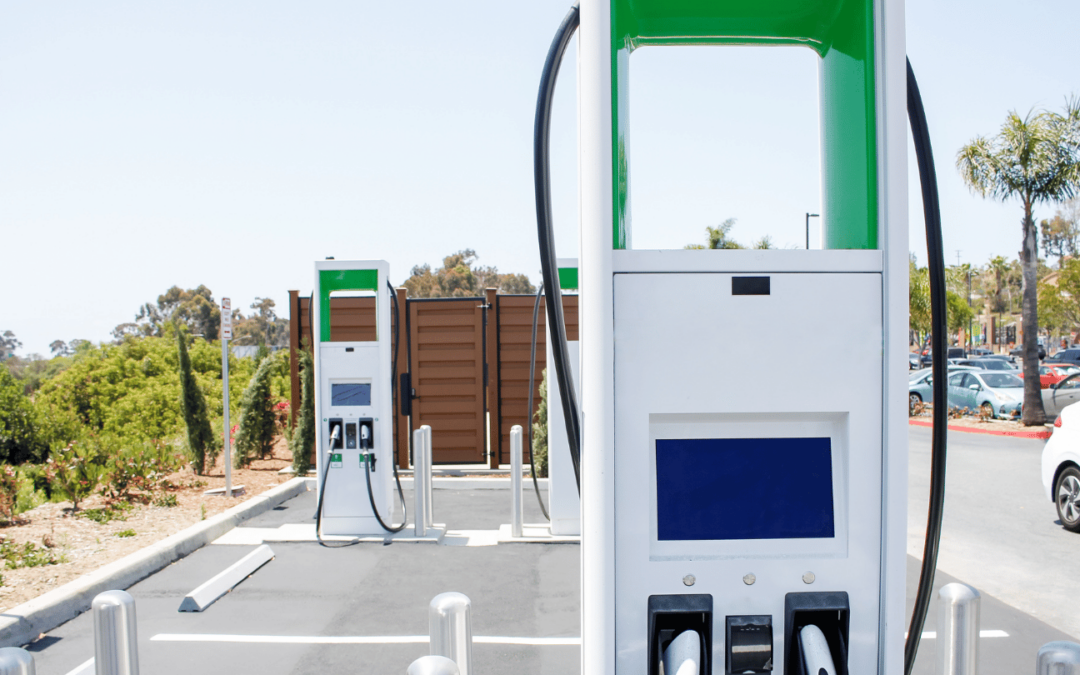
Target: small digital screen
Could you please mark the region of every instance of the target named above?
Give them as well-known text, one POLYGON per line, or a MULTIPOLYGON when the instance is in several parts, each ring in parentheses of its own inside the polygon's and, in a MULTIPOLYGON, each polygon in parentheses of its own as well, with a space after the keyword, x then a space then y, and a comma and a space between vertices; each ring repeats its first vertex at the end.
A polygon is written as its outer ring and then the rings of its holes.
POLYGON ((830 538, 835 536, 831 450, 831 438, 745 438, 741 439, 657 439, 656 444, 656 463, 658 539, 662 541, 830 538))
POLYGON ((371 406, 371 383, 335 383, 331 385, 331 405, 336 406, 371 406))

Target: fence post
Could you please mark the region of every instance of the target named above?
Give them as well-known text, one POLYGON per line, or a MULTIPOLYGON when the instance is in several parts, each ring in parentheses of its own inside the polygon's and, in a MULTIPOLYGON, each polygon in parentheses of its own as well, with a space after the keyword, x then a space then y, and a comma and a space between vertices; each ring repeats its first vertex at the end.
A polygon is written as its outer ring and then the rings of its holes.
POLYGON ((1045 644, 1038 652, 1036 665, 1037 675, 1080 675, 1080 644, 1064 641, 1054 641, 1045 644))
POLYGON ((133 597, 125 591, 113 590, 104 592, 95 597, 92 603, 95 649, 95 666, 97 675, 139 675, 135 604, 133 597))
POLYGON ((511 428, 510 437, 511 483, 512 502, 511 507, 511 537, 519 538, 523 536, 523 500, 522 493, 523 431, 521 425, 515 425, 511 428))
POLYGON ((36 675, 35 664, 34 660, 31 654, 24 649, 13 647, 7 647, 5 648, 0 648, 0 675, 36 675))
POLYGON ((422 449, 424 456, 425 469, 424 488, 426 492, 425 503, 425 525, 429 528, 434 526, 433 509, 433 496, 432 492, 433 488, 433 473, 432 430, 429 425, 422 425, 421 428, 423 435, 422 449))
POLYGON ((413 483, 414 493, 414 532, 416 537, 425 537, 427 532, 427 500, 428 492, 426 486, 429 471, 426 462, 426 453, 424 449, 424 433, 423 428, 413 431, 413 444, 414 452, 413 469, 414 479, 413 483))
POLYGON ((407 671, 407 675, 460 675, 460 671, 455 663, 448 658, 436 655, 428 655, 420 658, 414 661, 409 667, 407 671))
POLYGON ((978 651, 980 628, 980 596, 976 588, 960 583, 950 583, 939 589, 938 654, 938 675, 977 675, 978 651))
POLYGON ((447 657, 456 664, 461 675, 470 675, 472 659, 471 600, 463 594, 455 592, 441 593, 433 598, 429 606, 429 619, 430 651, 432 655, 447 657))

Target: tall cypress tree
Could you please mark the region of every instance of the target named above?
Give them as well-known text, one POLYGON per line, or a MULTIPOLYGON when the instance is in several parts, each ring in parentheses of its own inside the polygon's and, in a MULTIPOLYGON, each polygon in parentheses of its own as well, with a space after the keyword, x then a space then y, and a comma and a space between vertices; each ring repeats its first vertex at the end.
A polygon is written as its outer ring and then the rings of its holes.
POLYGON ((194 376, 187 347, 187 331, 178 324, 177 333, 179 360, 179 370, 181 389, 181 409, 186 427, 190 457, 193 468, 197 474, 203 474, 209 465, 212 465, 220 449, 217 437, 211 426, 206 400, 194 376))
POLYGON ((267 357, 262 359, 255 373, 244 392, 241 401, 240 425, 236 436, 234 463, 234 468, 240 468, 249 464, 253 459, 265 457, 272 448, 276 421, 276 416, 273 408, 271 378, 274 365, 273 359, 267 357))
POLYGON ((314 372, 312 355, 306 349, 298 350, 302 379, 301 392, 301 401, 295 426, 289 440, 289 446, 292 457, 292 465, 295 476, 302 476, 306 475, 311 465, 310 459, 312 449, 315 444, 315 434, 316 426, 314 403, 314 372))

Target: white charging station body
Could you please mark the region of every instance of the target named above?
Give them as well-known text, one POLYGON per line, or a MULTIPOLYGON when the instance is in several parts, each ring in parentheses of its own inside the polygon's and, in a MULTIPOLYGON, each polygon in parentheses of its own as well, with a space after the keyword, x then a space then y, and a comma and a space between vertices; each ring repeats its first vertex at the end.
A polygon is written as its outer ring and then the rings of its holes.
MULTIPOLYGON (((580 498, 568 442, 559 386, 555 371, 553 352, 549 346, 547 353, 548 469, 549 480, 548 485, 550 529, 552 535, 563 536, 580 535, 580 498)), ((568 340, 567 344, 574 384, 577 388, 580 401, 579 340, 568 340)), ((572 270, 572 274, 567 277, 577 279, 577 259, 558 259, 557 264, 562 276, 565 271, 572 270)), ((574 288, 564 287, 561 291, 577 290, 574 282, 574 288)), ((548 330, 548 346, 553 338, 548 330)))
POLYGON ((315 292, 311 300, 315 371, 316 455, 320 489, 326 489, 323 498, 322 533, 329 535, 361 536, 385 533, 372 512, 365 469, 364 426, 368 425, 374 459, 371 475, 371 486, 375 502, 384 521, 389 523, 393 513, 393 438, 390 293, 388 285, 388 263, 384 261, 359 261, 327 260, 315 262, 315 292), (329 318, 329 300, 333 292, 367 291, 376 298, 376 339, 372 341, 335 341, 329 318), (328 452, 332 423, 340 423, 342 428, 333 450, 328 452))
MULTIPOLYGON (((872 0, 872 119, 875 245, 847 250, 632 250, 629 216, 629 181, 619 177, 632 154, 625 126, 626 100, 614 100, 631 56, 613 38, 612 0, 582 0, 578 47, 582 478, 582 672, 597 675, 647 675, 657 658, 650 641, 652 608, 686 596, 710 597, 712 673, 725 673, 725 620, 772 620, 770 673, 796 673, 784 632, 790 597, 809 592, 845 598, 847 649, 841 672, 902 675, 905 622, 907 494, 907 420, 906 397, 908 247, 904 11, 902 0, 872 0)), ((836 184, 821 210, 824 226, 837 223, 843 185, 836 184)))

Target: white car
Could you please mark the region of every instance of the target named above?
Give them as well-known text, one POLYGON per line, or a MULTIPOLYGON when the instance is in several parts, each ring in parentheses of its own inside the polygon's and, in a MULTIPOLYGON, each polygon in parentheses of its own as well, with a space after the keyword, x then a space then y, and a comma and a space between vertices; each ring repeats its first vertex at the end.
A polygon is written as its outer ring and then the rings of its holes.
POLYGON ((1080 532, 1080 403, 1074 403, 1064 408, 1055 422, 1055 431, 1044 447, 1041 463, 1043 484, 1047 497, 1055 503, 1061 524, 1066 529, 1073 532, 1080 532))

